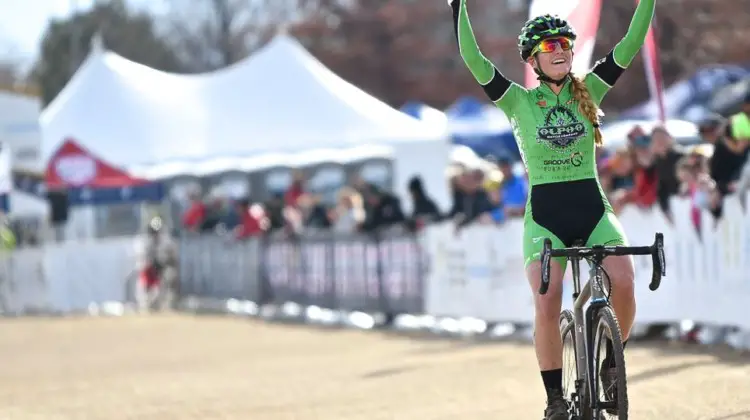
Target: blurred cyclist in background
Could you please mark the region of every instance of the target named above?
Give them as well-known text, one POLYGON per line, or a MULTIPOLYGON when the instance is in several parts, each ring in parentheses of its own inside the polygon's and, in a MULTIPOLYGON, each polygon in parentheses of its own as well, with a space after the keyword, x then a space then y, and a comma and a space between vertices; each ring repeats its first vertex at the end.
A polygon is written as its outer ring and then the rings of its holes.
POLYGON ((138 265, 138 276, 135 287, 135 299, 139 312, 149 312, 155 309, 173 308, 175 299, 178 258, 176 245, 160 217, 153 217, 146 228, 146 234, 141 237, 136 250, 138 265))

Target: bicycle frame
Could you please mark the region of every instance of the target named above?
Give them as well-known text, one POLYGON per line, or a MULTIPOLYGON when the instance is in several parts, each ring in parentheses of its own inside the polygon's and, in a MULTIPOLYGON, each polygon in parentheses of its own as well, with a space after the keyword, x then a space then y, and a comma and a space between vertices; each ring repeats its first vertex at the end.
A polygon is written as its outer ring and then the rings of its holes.
POLYGON ((576 363, 578 375, 575 381, 576 392, 583 391, 581 384, 587 385, 589 395, 590 408, 595 409, 598 402, 596 384, 594 377, 595 370, 593 353, 594 339, 593 335, 595 326, 593 324, 596 313, 602 307, 609 305, 607 297, 602 289, 605 284, 601 262, 602 258, 597 256, 592 258, 589 271, 589 279, 582 289, 580 281, 580 257, 569 257, 573 274, 574 299, 573 314, 575 330, 575 344, 576 363), (590 299, 590 304, 584 314, 584 307, 590 299))
POLYGON ((545 238, 541 258, 542 268, 539 295, 547 294, 550 281, 550 262, 552 257, 565 257, 570 262, 573 273, 574 293, 573 319, 575 330, 576 365, 578 374, 575 383, 576 393, 585 390, 589 392, 591 409, 598 409, 597 383, 595 376, 594 344, 595 318, 601 308, 609 306, 608 294, 605 294, 604 287, 609 288, 609 284, 605 283, 604 274, 601 264, 606 256, 625 255, 650 255, 653 263, 653 272, 649 288, 653 291, 657 290, 663 277, 666 273, 666 265, 663 246, 663 235, 656 232, 654 245, 639 247, 597 245, 590 248, 564 248, 552 250, 551 239, 545 238), (580 262, 583 258, 590 263, 590 278, 581 290, 580 281, 580 262), (584 312, 584 306, 590 301, 588 308, 584 312))

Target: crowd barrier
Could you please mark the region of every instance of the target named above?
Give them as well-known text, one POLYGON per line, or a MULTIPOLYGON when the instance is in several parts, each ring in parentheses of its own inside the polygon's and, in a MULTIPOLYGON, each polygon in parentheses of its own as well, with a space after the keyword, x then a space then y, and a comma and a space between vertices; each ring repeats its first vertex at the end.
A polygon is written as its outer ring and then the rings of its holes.
POLYGON ((88 311, 93 304, 120 303, 132 300, 132 288, 137 250, 134 237, 99 239, 95 241, 79 241, 48 244, 43 247, 24 249, 0 254, 0 314, 8 315, 41 314, 64 314, 88 311))
MULTIPOLYGON (((498 226, 474 225, 457 232, 451 222, 430 226, 417 236, 401 233, 385 232, 377 236, 356 235, 312 234, 293 240, 252 240, 240 243, 226 241, 216 237, 185 237, 181 244, 181 294, 198 298, 247 300, 260 303, 296 303, 301 305, 363 312, 424 314, 456 318, 470 317, 486 321, 531 324, 533 320, 533 299, 525 278, 521 249, 522 221, 517 220, 498 226)), ((619 216, 632 245, 650 245, 656 231, 664 233, 667 264, 667 274, 658 292, 651 292, 647 287, 652 271, 650 256, 635 257, 638 322, 642 324, 673 323, 689 320, 711 325, 734 326, 750 331, 750 321, 744 315, 746 302, 750 301, 750 220, 738 199, 726 199, 723 219, 717 224, 709 213, 703 214, 700 230, 695 227, 687 202, 677 199, 672 202, 673 220, 669 222, 661 211, 628 208, 619 216)), ((566 306, 571 304, 570 268, 564 285, 566 306)))
POLYGON ((180 295, 217 300, 237 299, 265 304, 295 303, 304 306, 317 306, 323 308, 374 313, 401 313, 418 314, 423 312, 423 282, 427 265, 425 250, 416 236, 396 231, 388 231, 370 235, 339 235, 323 232, 308 234, 296 239, 267 238, 228 243, 225 239, 216 236, 186 237, 181 241, 180 295))
MULTIPOLYGON (((532 294, 525 279, 521 248, 522 221, 516 220, 499 226, 475 225, 458 231, 449 223, 429 226, 418 235, 390 231, 372 235, 338 235, 322 232, 308 234, 296 239, 261 238, 240 242, 216 236, 186 236, 180 239, 180 276, 179 293, 182 297, 220 301, 235 300, 275 304, 293 302, 303 306, 387 314, 424 314, 436 317, 465 318, 530 325, 533 319, 532 294)), ((708 325, 735 326, 750 332, 750 323, 745 308, 750 299, 750 218, 737 198, 727 198, 722 219, 716 224, 711 215, 703 214, 700 230, 694 226, 687 201, 673 200, 673 219, 669 222, 659 210, 625 209, 620 217, 632 245, 652 244, 655 231, 664 232, 667 273, 658 292, 647 290, 652 265, 648 257, 635 257, 639 324, 672 323, 689 320, 708 325)), ((32 312, 68 313, 87 310, 91 304, 130 301, 136 257, 135 237, 64 243, 0 255, 0 313, 22 314, 32 312)), ((564 285, 566 306, 571 305, 569 280, 564 285)))

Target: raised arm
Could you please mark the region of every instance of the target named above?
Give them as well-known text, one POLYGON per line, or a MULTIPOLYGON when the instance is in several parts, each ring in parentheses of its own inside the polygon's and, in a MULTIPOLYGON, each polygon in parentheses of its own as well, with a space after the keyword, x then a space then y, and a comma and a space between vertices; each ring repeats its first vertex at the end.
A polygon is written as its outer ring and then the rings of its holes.
POLYGON ((491 101, 507 113, 511 111, 517 92, 522 91, 521 87, 505 78, 497 69, 481 52, 477 44, 470 22, 466 6, 466 0, 449 0, 453 13, 454 27, 458 44, 459 51, 464 61, 476 80, 481 85, 491 101))
POLYGON ((655 0, 640 0, 630 24, 629 28, 625 36, 615 47, 613 51, 615 61, 620 67, 625 68, 629 66, 644 43, 654 15, 655 7, 655 0))
POLYGON ((605 58, 596 63, 586 81, 594 99, 598 105, 606 93, 616 82, 626 68, 630 65, 645 41, 654 13, 656 0, 640 0, 630 24, 628 31, 624 37, 605 58), (597 77, 590 77, 593 73, 597 77))

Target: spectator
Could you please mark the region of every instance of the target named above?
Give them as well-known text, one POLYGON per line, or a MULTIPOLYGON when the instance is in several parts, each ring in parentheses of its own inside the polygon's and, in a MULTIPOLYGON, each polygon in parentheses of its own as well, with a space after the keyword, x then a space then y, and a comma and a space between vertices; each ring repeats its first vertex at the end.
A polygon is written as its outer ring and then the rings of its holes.
POLYGON ((485 180, 483 186, 492 207, 490 214, 492 221, 499 224, 505 222, 506 218, 504 210, 502 206, 503 199, 501 190, 502 184, 504 178, 502 173, 499 168, 494 168, 485 176, 485 180))
POLYGON ((702 211, 707 210, 712 212, 716 212, 721 203, 720 196, 714 182, 709 176, 707 162, 699 156, 691 154, 682 158, 677 164, 676 175, 681 184, 679 188, 679 194, 689 198, 691 202, 691 217, 694 225, 698 232, 701 233, 702 211))
POLYGON ((401 208, 400 200, 394 195, 384 191, 373 185, 368 185, 364 196, 367 203, 365 220, 362 229, 369 232, 382 228, 391 226, 405 221, 405 217, 401 208))
POLYGON ((224 214, 224 210, 225 201, 218 191, 213 191, 207 199, 208 203, 204 217, 200 226, 201 232, 213 232, 218 228, 222 221, 224 214))
POLYGON ((352 233, 359 230, 365 219, 365 210, 361 195, 353 188, 344 187, 339 193, 337 205, 331 212, 331 220, 333 220, 333 230, 339 233, 352 233))
POLYGON ((501 156, 498 160, 498 165, 503 177, 500 189, 500 193, 502 200, 501 205, 505 218, 521 217, 524 215, 526 203, 528 195, 528 183, 525 177, 517 175, 513 171, 513 160, 508 156, 501 156))
POLYGON ((189 206, 186 212, 184 213, 182 222, 184 229, 188 231, 197 232, 201 227, 206 216, 207 210, 206 206, 201 199, 199 190, 197 189, 188 192, 189 206))
POLYGON ((633 166, 633 187, 630 194, 623 202, 627 202, 632 203, 642 208, 649 208, 656 203, 658 196, 658 177, 654 155, 651 148, 651 138, 646 135, 642 135, 633 139, 631 149, 631 158, 633 166))
POLYGON ((222 208, 219 223, 227 230, 233 230, 242 224, 242 214, 238 204, 245 200, 241 198, 231 198, 223 200, 221 208, 222 208))
POLYGON ((239 223, 234 229, 235 238, 240 239, 245 239, 261 235, 269 226, 269 222, 261 206, 257 205, 251 205, 248 199, 241 199, 234 205, 239 218, 239 223))
POLYGON ((460 182, 461 176, 466 169, 462 164, 451 164, 446 171, 446 177, 448 178, 449 190, 451 194, 452 203, 451 208, 448 214, 448 217, 453 218, 461 211, 463 195, 461 191, 460 182))
POLYGON ((454 202, 451 210, 449 216, 454 219, 458 227, 464 226, 476 220, 486 223, 492 222, 491 213, 493 206, 485 190, 481 188, 484 175, 479 169, 467 170, 460 173, 453 179, 452 183, 454 202))
POLYGON ((725 195, 731 192, 733 188, 733 184, 738 180, 743 165, 745 161, 745 152, 738 145, 736 140, 726 135, 725 123, 720 116, 710 116, 699 124, 699 131, 702 139, 713 146, 714 150, 710 162, 710 175, 714 180, 720 193, 725 195))
POLYGON ((304 186, 304 173, 298 169, 293 172, 293 179, 291 184, 284 196, 284 202, 285 206, 290 207, 297 207, 299 198, 303 195, 305 191, 304 186))
POLYGON ((414 227, 418 228, 430 221, 440 220, 440 214, 438 209, 434 202, 426 193, 423 186, 421 178, 418 176, 414 176, 409 180, 408 189, 412 200, 413 212, 411 218, 414 227))
POLYGON ((636 125, 629 131, 627 135, 628 145, 631 146, 638 140, 644 137, 648 137, 648 133, 644 130, 642 126, 636 125))
POLYGON ((322 203, 321 197, 318 194, 302 194, 298 199, 298 205, 301 211, 302 223, 304 227, 319 229, 331 228, 331 221, 329 218, 328 211, 322 203))
POLYGON ((615 212, 619 212, 622 207, 630 201, 633 190, 633 171, 634 167, 631 152, 626 148, 622 148, 617 150, 610 156, 602 160, 599 166, 599 175, 602 186, 615 212))
POLYGON ((269 223, 269 231, 275 231, 284 227, 285 222, 283 213, 284 203, 284 199, 283 194, 274 193, 271 198, 265 203, 265 210, 269 223))
POLYGON ((616 150, 609 162, 609 164, 612 175, 611 185, 613 190, 623 189, 630 190, 634 186, 633 175, 634 165, 632 155, 626 148, 616 150))
POLYGON ((684 156, 683 152, 677 149, 674 139, 665 128, 661 126, 657 126, 653 130, 651 135, 652 149, 654 156, 654 163, 656 170, 658 186, 657 188, 658 202, 665 214, 669 215, 669 198, 679 193, 680 183, 677 177, 677 162, 684 156))
POLYGON ((597 171, 601 187, 607 197, 611 200, 610 196, 613 191, 613 181, 614 177, 612 169, 612 162, 613 158, 605 158, 597 163, 597 171))
POLYGON ((741 112, 734 115, 730 118, 729 129, 729 135, 736 140, 739 141, 743 149, 746 150, 750 144, 750 92, 745 97, 741 112))

